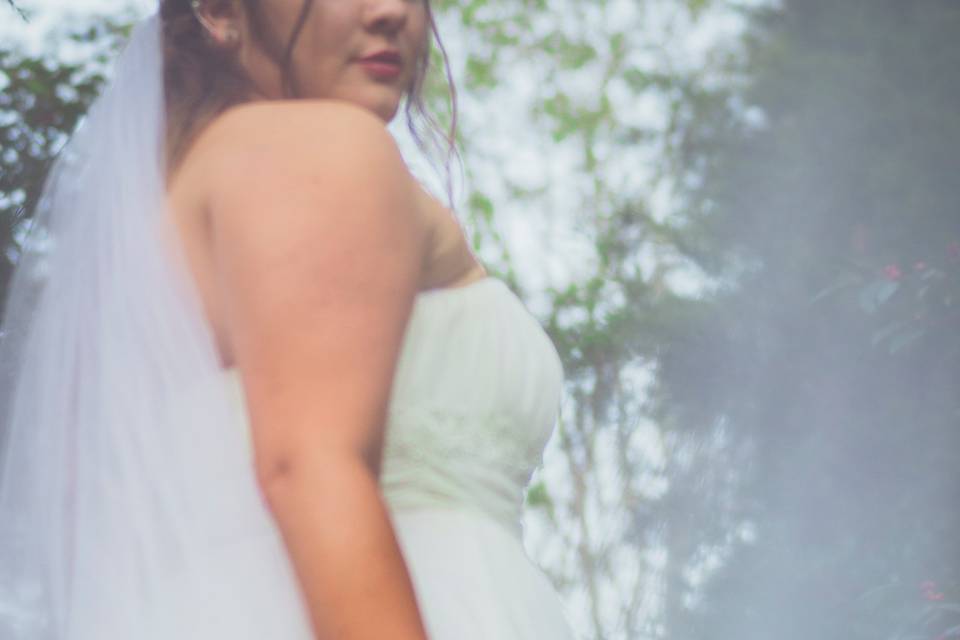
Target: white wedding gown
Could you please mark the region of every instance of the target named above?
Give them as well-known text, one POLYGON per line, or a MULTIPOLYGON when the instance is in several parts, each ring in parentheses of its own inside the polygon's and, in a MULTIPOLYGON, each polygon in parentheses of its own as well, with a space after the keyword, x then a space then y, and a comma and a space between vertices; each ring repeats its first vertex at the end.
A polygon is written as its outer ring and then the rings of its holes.
MULTIPOLYGON (((543 328, 504 282, 490 276, 463 286, 419 292, 402 345, 388 411, 381 484, 430 640, 574 640, 561 600, 544 573, 527 556, 522 541, 521 513, 524 491, 558 417, 563 371, 559 356, 543 328)), ((219 479, 219 513, 206 515, 224 523, 222 539, 210 540, 210 551, 190 575, 174 574, 153 619, 144 621, 157 638, 164 638, 167 623, 183 638, 183 629, 190 629, 190 639, 263 638, 273 640, 307 640, 311 638, 306 616, 281 539, 263 507, 252 518, 250 505, 250 445, 240 377, 230 368, 221 381, 235 398, 236 422, 227 433, 247 434, 219 444, 220 468, 210 473, 219 479), (206 611, 231 611, 229 619, 212 619, 206 611), (235 483, 247 483, 239 492, 235 483)), ((330 522, 330 526, 350 527, 352 523, 330 522)))

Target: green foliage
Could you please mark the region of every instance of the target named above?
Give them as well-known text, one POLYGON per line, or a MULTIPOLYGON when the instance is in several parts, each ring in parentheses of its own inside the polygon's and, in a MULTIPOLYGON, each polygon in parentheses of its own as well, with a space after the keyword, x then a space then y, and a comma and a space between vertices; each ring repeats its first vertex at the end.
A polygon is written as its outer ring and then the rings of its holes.
POLYGON ((78 45, 89 45, 93 53, 89 61, 81 64, 61 62, 55 55, 34 56, 14 47, 0 48, 0 82, 4 85, 0 98, 0 242, 5 248, 5 258, 0 266, 0 287, 5 287, 17 256, 17 235, 25 222, 31 218, 52 160, 98 93, 104 79, 102 68, 111 51, 115 51, 128 29, 127 22, 106 20, 83 26, 74 26, 67 36, 68 41, 78 45))
POLYGON ((547 485, 542 481, 530 485, 527 489, 525 501, 527 508, 542 509, 546 510, 551 520, 555 519, 554 510, 554 506, 549 493, 547 485))

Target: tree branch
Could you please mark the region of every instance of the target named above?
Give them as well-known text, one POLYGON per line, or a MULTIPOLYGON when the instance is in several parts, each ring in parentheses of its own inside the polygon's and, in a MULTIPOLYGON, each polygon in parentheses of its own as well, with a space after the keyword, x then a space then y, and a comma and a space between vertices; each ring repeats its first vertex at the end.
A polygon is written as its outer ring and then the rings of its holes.
POLYGON ((15 4, 14 0, 7 0, 7 1, 11 7, 25 22, 30 22, 25 12, 19 7, 15 4))

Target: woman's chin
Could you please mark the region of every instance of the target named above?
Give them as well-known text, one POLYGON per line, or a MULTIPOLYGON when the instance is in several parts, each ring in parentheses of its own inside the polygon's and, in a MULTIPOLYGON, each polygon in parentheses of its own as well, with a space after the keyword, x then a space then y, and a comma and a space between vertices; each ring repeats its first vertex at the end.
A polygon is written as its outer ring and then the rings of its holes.
POLYGON ((399 107, 399 97, 382 95, 380 96, 371 96, 366 99, 362 99, 350 100, 354 103, 365 108, 373 113, 386 123, 388 123, 394 119, 399 107))
POLYGON ((374 86, 372 87, 362 87, 350 92, 329 93, 322 95, 317 95, 315 99, 335 100, 352 104, 368 110, 386 123, 391 122, 398 112, 402 97, 398 91, 390 87, 382 86, 374 86))

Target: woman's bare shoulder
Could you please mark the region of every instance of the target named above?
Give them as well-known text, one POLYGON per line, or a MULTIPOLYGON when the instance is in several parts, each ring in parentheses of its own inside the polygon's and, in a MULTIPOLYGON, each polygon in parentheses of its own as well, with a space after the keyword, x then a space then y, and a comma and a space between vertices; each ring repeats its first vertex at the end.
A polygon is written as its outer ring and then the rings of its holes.
POLYGON ((288 166, 321 165, 326 161, 338 161, 344 153, 379 156, 389 155, 392 161, 386 165, 408 173, 395 141, 383 122, 373 113, 359 106, 336 100, 277 100, 246 103, 230 108, 210 122, 197 137, 190 151, 191 165, 207 177, 207 183, 215 184, 220 177, 229 184, 241 177, 253 177, 249 172, 256 166, 262 169, 272 165, 288 166))
POLYGON ((245 187, 270 187, 265 183, 274 175, 289 175, 291 170, 321 167, 335 161, 348 150, 352 154, 387 157, 388 161, 378 165, 391 169, 403 179, 412 179, 392 136, 378 117, 363 108, 343 101, 327 100, 254 101, 235 106, 218 115, 195 135, 182 159, 172 171, 168 181, 169 189, 192 203, 191 209, 204 212, 218 189, 241 190, 245 187))
MULTIPOLYGON (((264 193, 269 193, 280 209, 285 199, 296 199, 319 189, 327 196, 346 204, 350 198, 371 196, 378 191, 390 192, 397 213, 401 213, 407 194, 415 195, 416 180, 404 161, 396 142, 383 121, 366 109, 345 102, 330 100, 257 101, 231 108, 208 125, 194 143, 190 159, 192 179, 208 212, 218 202, 235 204, 251 198, 261 200, 264 193)), ((408 222, 419 227, 429 227, 429 219, 414 198, 408 222)))

